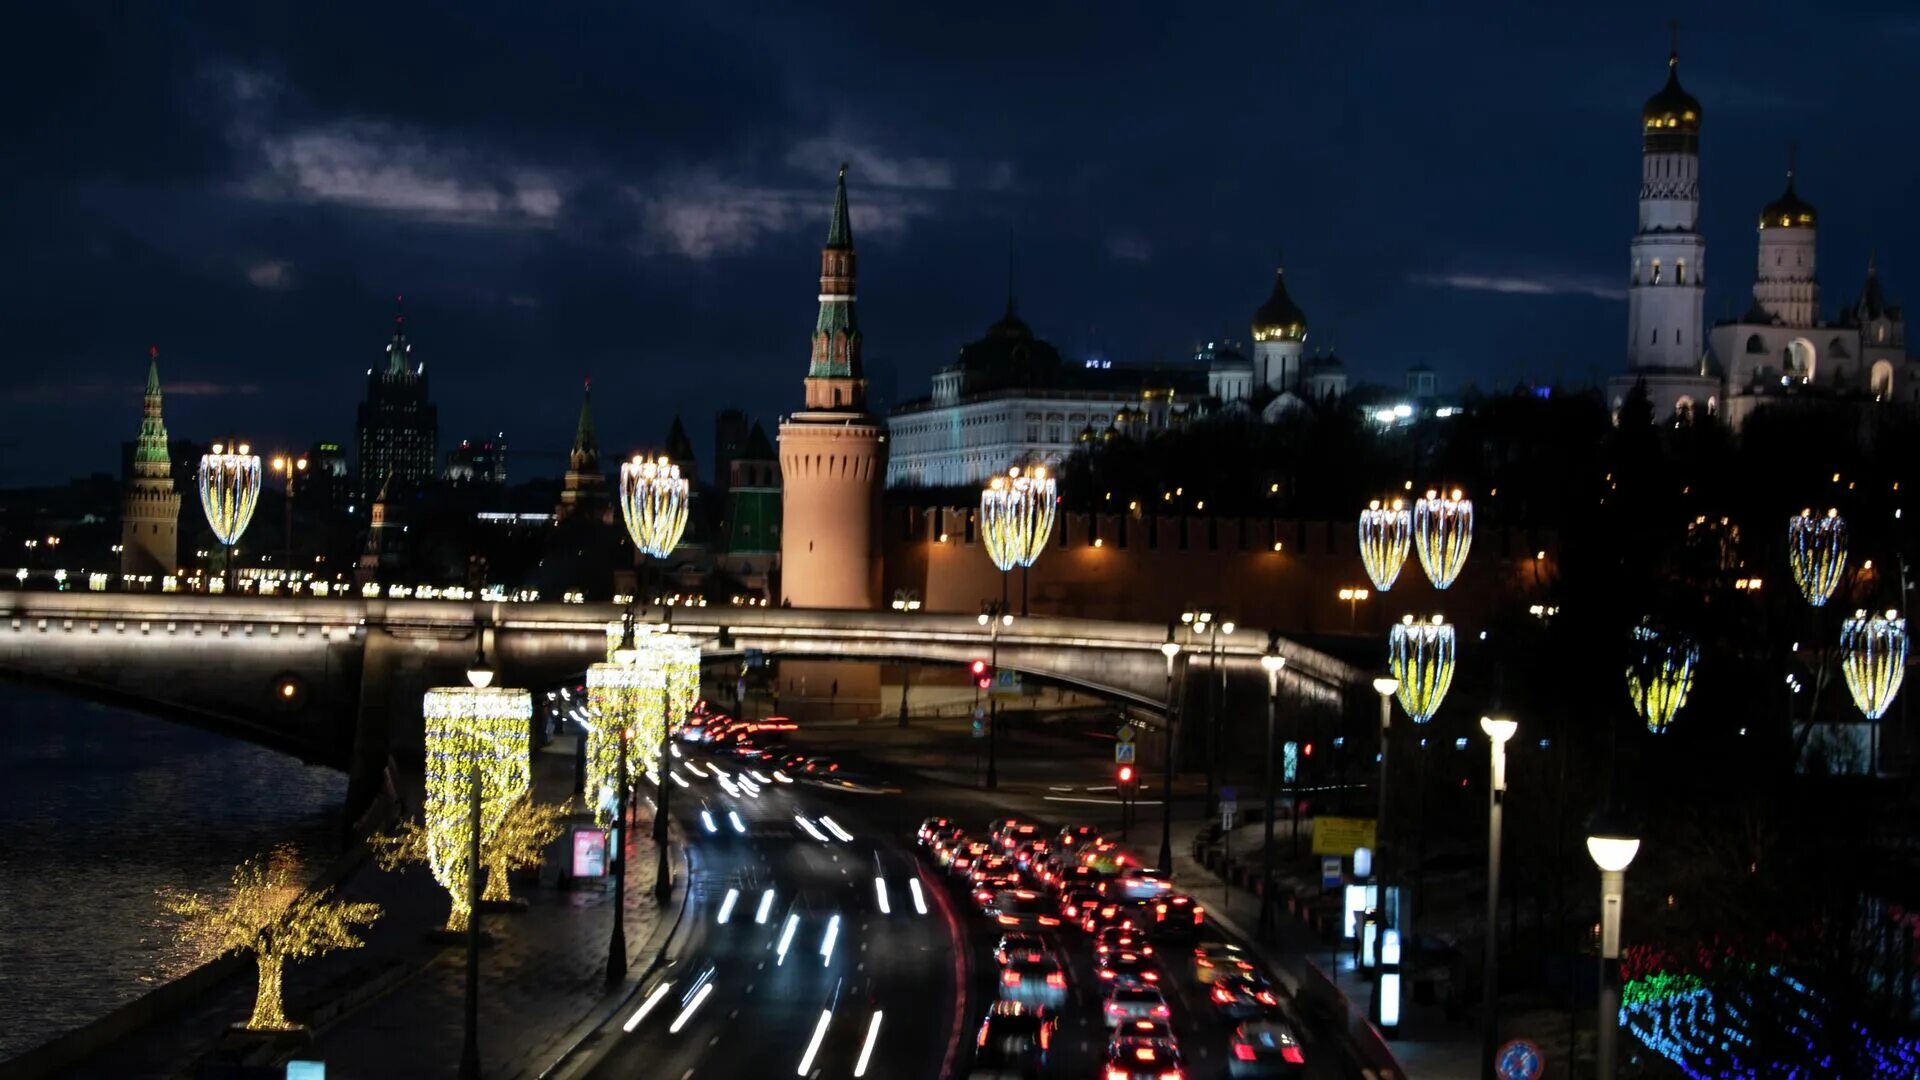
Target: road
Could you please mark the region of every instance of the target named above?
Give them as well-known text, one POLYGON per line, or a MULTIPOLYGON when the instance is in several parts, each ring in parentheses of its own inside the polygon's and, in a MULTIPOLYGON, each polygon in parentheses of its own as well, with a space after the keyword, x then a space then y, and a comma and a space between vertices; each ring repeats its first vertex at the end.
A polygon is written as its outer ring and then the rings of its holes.
MULTIPOLYGON (((940 812, 982 833, 987 819, 1004 812, 1009 798, 926 782, 888 786, 886 762, 848 758, 867 790, 841 790, 805 780, 729 795, 712 768, 739 776, 739 762, 684 748, 677 770, 689 785, 674 790, 674 811, 690 841, 693 875, 687 912, 666 966, 642 986, 601 1056, 584 1075, 600 1077, 935 1077, 965 1074, 973 1031, 998 990, 992 951, 1000 930, 917 852, 913 834, 921 817, 940 812), (733 829, 727 811, 739 813, 744 834, 733 829), (886 911, 875 879, 885 882, 886 911), (822 953, 831 928, 831 954, 822 953)), ((1102 1076, 1106 1038, 1092 953, 1083 933, 1062 930, 1051 939, 1068 964, 1069 998, 1046 1076, 1102 1076)), ((1191 946, 1161 943, 1169 1000, 1188 1078, 1226 1077, 1232 1022, 1215 1015, 1187 959, 1191 946)), ((1335 1049, 1309 1026, 1300 1026, 1308 1077, 1330 1080, 1351 1075, 1335 1049)), ((1112 829, 1117 809, 1096 796, 1084 802, 1042 804, 1112 829)), ((1055 828, 1066 818, 1042 819, 1055 828)))

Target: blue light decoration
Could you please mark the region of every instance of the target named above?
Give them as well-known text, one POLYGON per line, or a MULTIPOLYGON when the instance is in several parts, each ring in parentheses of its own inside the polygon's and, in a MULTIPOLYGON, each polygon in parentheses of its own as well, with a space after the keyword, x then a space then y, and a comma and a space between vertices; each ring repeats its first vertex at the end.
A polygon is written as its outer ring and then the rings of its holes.
POLYGON ((1631 981, 1623 990, 1619 1021, 1629 1034, 1694 1080, 1743 1080, 1778 1077, 1802 1080, 1840 1076, 1862 1080, 1908 1080, 1920 1074, 1920 1039, 1875 1036, 1862 1023, 1842 1016, 1823 995, 1776 965, 1743 976, 1712 980, 1661 971, 1631 981))
POLYGON ((1297 781, 1299 744, 1295 741, 1290 740, 1284 743, 1283 756, 1283 778, 1285 783, 1292 784, 1297 781))

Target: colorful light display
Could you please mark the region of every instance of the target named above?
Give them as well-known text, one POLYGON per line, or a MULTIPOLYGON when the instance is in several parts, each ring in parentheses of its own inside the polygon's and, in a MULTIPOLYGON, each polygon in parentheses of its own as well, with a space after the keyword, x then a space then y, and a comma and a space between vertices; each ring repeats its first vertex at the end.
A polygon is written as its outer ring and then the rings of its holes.
POLYGON ((254 1030, 284 1030, 296 1027, 284 1015, 282 981, 285 962, 364 945, 354 934, 355 927, 373 924, 382 913, 378 904, 329 901, 328 890, 306 891, 296 851, 284 844, 269 855, 247 860, 232 872, 232 891, 225 898, 170 892, 162 893, 163 907, 183 919, 177 933, 209 957, 230 952, 253 953, 258 968, 255 1007, 245 1027, 254 1030))
POLYGON ((1821 607, 1829 600, 1844 575, 1848 556, 1848 540, 1846 523, 1837 510, 1830 508, 1823 517, 1815 517, 1809 508, 1790 519, 1788 530, 1788 554, 1792 576, 1809 605, 1821 607))
POLYGON ((688 523, 690 483, 681 476, 680 469, 664 456, 654 459, 637 456, 620 466, 620 501, 627 530, 637 548, 650 557, 666 558, 678 544, 688 523))
POLYGON ((427 863, 437 882, 449 891, 451 902, 447 930, 463 930, 470 915, 467 905, 468 854, 471 841, 470 772, 477 763, 481 773, 481 841, 484 863, 486 845, 513 805, 526 794, 528 736, 533 704, 528 691, 504 688, 441 687, 428 690, 424 697, 426 802, 423 813, 427 863))
POLYGON ((630 776, 643 772, 657 784, 659 749, 664 729, 662 707, 663 676, 659 666, 637 661, 631 664, 605 663, 591 665, 585 674, 591 727, 588 733, 586 795, 599 826, 606 827, 618 813, 618 788, 621 729, 629 731, 628 768, 630 776))
POLYGON ((216 442, 211 452, 202 456, 198 473, 198 487, 204 513, 217 539, 225 546, 235 546, 246 529, 256 509, 262 481, 261 457, 251 453, 248 444, 238 444, 228 447, 216 442))
POLYGON ((1367 509, 1360 512, 1357 531, 1359 551, 1367 574, 1377 590, 1383 592, 1389 591, 1400 573, 1411 549, 1413 533, 1413 516, 1400 499, 1396 498, 1389 503, 1378 500, 1372 501, 1367 509))
POLYGON ((1879 720, 1897 695, 1904 675, 1908 642, 1905 620, 1894 611, 1870 615, 1862 609, 1843 624, 1840 640, 1843 672, 1855 705, 1868 720, 1879 720))
POLYGON ((1627 689, 1634 710, 1653 734, 1663 733, 1686 702, 1699 656, 1697 646, 1683 635, 1663 631, 1645 623, 1633 629, 1630 654, 1625 673, 1627 689))
POLYGON ((1465 563, 1471 546, 1473 525, 1473 505, 1458 488, 1445 495, 1432 490, 1414 504, 1412 525, 1416 550, 1425 573, 1436 589, 1444 590, 1454 582, 1465 563))
POLYGON ((1407 716, 1418 725, 1429 722, 1442 704, 1450 687, 1455 667, 1455 628, 1438 615, 1424 621, 1417 621, 1409 614, 1389 631, 1389 667, 1398 684, 1396 697, 1407 716))
POLYGON ((994 476, 982 491, 980 507, 981 537, 989 557, 998 569, 1005 572, 1015 566, 1032 567, 1050 539, 1058 503, 1057 482, 1043 466, 1028 469, 1011 468, 1006 476, 994 476))

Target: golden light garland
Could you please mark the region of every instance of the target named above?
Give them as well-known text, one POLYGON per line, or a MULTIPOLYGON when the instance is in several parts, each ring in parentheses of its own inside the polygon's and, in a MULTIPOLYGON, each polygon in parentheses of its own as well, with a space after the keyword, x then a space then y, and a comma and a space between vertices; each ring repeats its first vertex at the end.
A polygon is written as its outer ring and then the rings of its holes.
POLYGON ((540 803, 525 794, 509 806, 501 821, 483 847, 482 857, 487 873, 482 899, 488 901, 507 901, 511 899, 510 873, 515 870, 534 869, 542 864, 547 846, 564 832, 564 820, 571 808, 569 803, 540 803))
POLYGON ((427 863, 435 878, 451 895, 448 931, 463 929, 470 914, 467 904, 469 847, 471 843, 470 772, 477 762, 481 772, 481 842, 483 850, 511 806, 526 793, 528 735, 533 703, 529 691, 505 688, 442 687, 428 690, 424 697, 426 802, 423 811, 427 863))
POLYGON ((300 863, 292 846, 282 845, 268 855, 248 859, 233 871, 231 892, 222 898, 163 890, 162 906, 183 920, 177 934, 209 956, 233 952, 252 953, 257 965, 256 1003, 245 1027, 255 1030, 282 1030, 296 1027, 284 1015, 282 980, 286 962, 364 945, 353 930, 374 923, 382 913, 378 904, 329 901, 327 889, 308 891, 297 879, 300 863))
POLYGON ((230 547, 236 544, 246 529, 256 509, 262 481, 261 460, 246 444, 236 444, 229 452, 219 443, 214 443, 212 452, 202 456, 198 473, 198 486, 203 511, 215 535, 223 545, 230 547))
POLYGON ((598 825, 605 828, 617 815, 620 739, 622 729, 629 731, 628 766, 630 777, 643 773, 657 784, 659 748, 664 731, 662 704, 663 676, 659 666, 636 663, 602 663, 590 665, 586 672, 589 721, 585 793, 598 825))
POLYGON ((1412 513, 1399 498, 1393 498, 1390 503, 1373 500, 1367 509, 1360 512, 1357 530, 1358 545, 1366 573, 1379 592, 1389 591, 1396 580, 1410 552, 1413 534, 1412 513))
POLYGON ((1868 720, 1878 720, 1883 716, 1897 694, 1903 680, 1908 642, 1905 620, 1894 611, 1870 615, 1862 609, 1843 624, 1840 640, 1843 672, 1855 705, 1868 720))
POLYGON ((1820 607, 1828 601, 1844 575, 1848 556, 1848 539, 1846 523, 1837 510, 1830 508, 1823 517, 1815 517, 1809 508, 1790 519, 1788 530, 1788 556, 1793 577, 1803 596, 1811 606, 1820 607))
POLYGON ((1415 546, 1424 571, 1435 588, 1443 591, 1454 582, 1465 563, 1471 546, 1473 526, 1473 505, 1458 488, 1445 495, 1430 489, 1425 497, 1416 501, 1413 508, 1413 529, 1415 546))
POLYGON ((1407 716, 1418 725, 1430 721, 1443 702, 1450 687, 1455 668, 1455 628, 1437 614, 1427 621, 1418 621, 1408 614, 1389 631, 1389 667, 1398 684, 1396 697, 1407 716))
POLYGON ((1625 674, 1628 694, 1635 712, 1645 723, 1650 733, 1661 734, 1666 730, 1685 703, 1692 684, 1699 655, 1697 646, 1683 635, 1662 631, 1644 623, 1632 630, 1632 646, 1625 674))
POLYGON ((1008 571, 1014 566, 1031 567, 1043 551, 1051 536, 1058 502, 1057 482, 1043 466, 1028 469, 1012 468, 1005 476, 995 475, 982 491, 980 507, 981 540, 990 558, 999 571, 1008 571))
POLYGON ((651 557, 666 558, 677 546, 688 524, 690 485, 681 475, 679 467, 663 456, 656 459, 636 456, 620 467, 620 501, 627 530, 637 548, 651 557))

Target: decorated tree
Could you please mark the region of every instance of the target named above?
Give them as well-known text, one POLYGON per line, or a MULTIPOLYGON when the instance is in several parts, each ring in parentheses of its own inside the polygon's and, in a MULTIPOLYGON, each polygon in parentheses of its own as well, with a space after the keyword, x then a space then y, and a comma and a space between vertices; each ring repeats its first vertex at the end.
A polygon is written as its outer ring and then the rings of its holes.
MULTIPOLYGON (((510 871, 537 867, 543 863, 545 848, 564 831, 563 821, 571 808, 571 803, 539 803, 526 796, 510 804, 493 830, 483 836, 481 862, 486 874, 482 900, 503 902, 512 898, 508 877, 510 871)), ((429 830, 419 822, 408 820, 393 833, 374 835, 368 841, 382 870, 396 870, 412 864, 430 864, 429 830)), ((467 912, 458 900, 461 890, 454 890, 456 898, 447 929, 453 931, 465 929, 467 912)), ((464 859, 460 871, 464 875, 464 859)))
POLYGON ((281 1030, 293 1027, 283 1013, 282 975, 285 962, 363 945, 353 932, 356 926, 371 925, 381 914, 378 904, 331 901, 326 889, 311 891, 297 881, 298 856, 292 846, 282 845, 269 854, 248 859, 233 871, 231 892, 223 898, 163 890, 161 899, 166 909, 182 919, 178 935, 210 956, 233 952, 253 953, 258 973, 255 1007, 246 1027, 253 1030, 281 1030))

